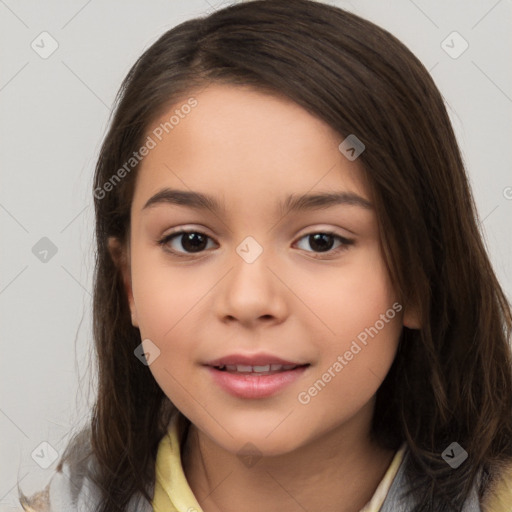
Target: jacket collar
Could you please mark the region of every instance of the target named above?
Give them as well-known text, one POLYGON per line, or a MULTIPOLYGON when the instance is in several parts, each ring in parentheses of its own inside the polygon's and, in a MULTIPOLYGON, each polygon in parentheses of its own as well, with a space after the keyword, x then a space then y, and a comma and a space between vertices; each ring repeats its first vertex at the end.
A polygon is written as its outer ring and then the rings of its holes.
MULTIPOLYGON (((405 496, 405 491, 409 490, 406 478, 405 469, 410 456, 409 450, 407 449, 401 464, 381 508, 378 512, 410 512, 417 503, 412 496, 405 496)), ((465 502, 461 512, 482 512, 477 493, 476 486, 473 486, 469 495, 465 502)))

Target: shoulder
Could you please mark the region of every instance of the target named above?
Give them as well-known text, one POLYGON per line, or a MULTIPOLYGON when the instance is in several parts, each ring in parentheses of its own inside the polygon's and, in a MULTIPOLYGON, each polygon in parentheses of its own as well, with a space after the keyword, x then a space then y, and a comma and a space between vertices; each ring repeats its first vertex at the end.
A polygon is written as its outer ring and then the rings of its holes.
POLYGON ((507 464, 503 464, 499 469, 497 476, 491 481, 482 501, 482 512, 512 512, 512 461, 507 464))
MULTIPOLYGON (((478 475, 477 480, 473 485, 460 512, 512 512, 512 473, 509 467, 508 471, 500 472, 495 480, 490 482, 484 497, 481 501, 478 496, 478 486, 483 474, 481 469, 478 475)), ((399 468, 379 512, 409 512, 420 505, 416 496, 410 493, 411 487, 411 482, 407 470, 410 456, 410 450, 408 446, 405 451, 399 468)))
MULTIPOLYGON (((18 486, 19 500, 24 511, 33 512, 58 512, 66 510, 77 510, 79 504, 87 494, 90 510, 94 510, 95 498, 99 498, 99 494, 90 477, 93 466, 90 438, 90 430, 87 428, 82 430, 71 439, 46 487, 30 496, 26 496, 18 486)), ((87 510, 82 507, 80 510, 87 510)))
MULTIPOLYGON (((21 507, 20 511, 33 512, 68 512, 74 510, 82 512, 97 511, 99 506, 101 495, 100 490, 94 482, 92 476, 96 473, 97 464, 92 453, 90 437, 90 428, 85 428, 74 436, 67 446, 48 484, 41 490, 29 496, 25 496, 18 485, 19 499, 21 507)), ((140 497, 134 496, 128 507, 127 512, 133 511, 142 512, 151 512, 151 505, 140 497)))

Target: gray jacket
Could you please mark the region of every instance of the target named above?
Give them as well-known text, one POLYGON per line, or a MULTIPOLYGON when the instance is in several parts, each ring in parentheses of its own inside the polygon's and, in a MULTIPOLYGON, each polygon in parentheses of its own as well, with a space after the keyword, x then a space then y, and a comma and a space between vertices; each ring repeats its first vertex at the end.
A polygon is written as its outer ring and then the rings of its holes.
MULTIPOLYGON (((88 446, 85 431, 77 440, 78 442, 68 448, 69 457, 67 462, 57 468, 50 481, 44 490, 28 498, 20 492, 20 503, 25 511, 36 512, 97 512, 98 508, 99 490, 92 482, 89 476, 94 470, 94 464, 90 457, 86 457, 88 446)), ((404 457, 381 508, 379 512, 410 512, 414 504, 410 498, 405 498, 401 496, 406 484, 404 471, 407 458, 409 454, 406 450, 404 457)), ((134 495, 128 506, 127 512, 152 512, 152 505, 140 495, 134 495)), ((463 508, 463 512, 482 512, 476 492, 476 487, 474 487, 463 508)), ((152 488, 149 495, 153 496, 152 488)), ((187 512, 185 509, 177 512, 187 512)))

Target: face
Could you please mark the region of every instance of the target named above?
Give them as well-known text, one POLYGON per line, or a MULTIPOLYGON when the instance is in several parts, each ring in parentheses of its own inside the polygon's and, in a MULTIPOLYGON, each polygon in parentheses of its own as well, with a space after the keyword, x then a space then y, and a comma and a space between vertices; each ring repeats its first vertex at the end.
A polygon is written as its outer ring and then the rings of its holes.
POLYGON ((196 102, 160 140, 154 134, 188 99, 176 104, 147 131, 156 144, 143 159, 139 168, 132 205, 128 263, 124 270, 133 324, 139 328, 145 349, 156 356, 148 368, 169 399, 212 441, 234 453, 249 441, 265 454, 283 454, 347 424, 363 412, 372 409, 374 396, 393 362, 404 317, 399 297, 394 294, 380 247, 377 220, 359 160, 349 161, 337 148, 344 138, 292 101, 241 86, 211 85, 194 96, 196 102), (277 377, 231 374, 225 380, 238 383, 238 392, 228 390, 219 383, 227 374, 205 364, 228 355, 256 356, 263 353, 306 367, 279 373, 285 385, 264 384, 277 377), (302 195, 338 194, 338 201, 294 201, 302 195), (213 202, 192 202, 189 193, 209 195, 213 202))

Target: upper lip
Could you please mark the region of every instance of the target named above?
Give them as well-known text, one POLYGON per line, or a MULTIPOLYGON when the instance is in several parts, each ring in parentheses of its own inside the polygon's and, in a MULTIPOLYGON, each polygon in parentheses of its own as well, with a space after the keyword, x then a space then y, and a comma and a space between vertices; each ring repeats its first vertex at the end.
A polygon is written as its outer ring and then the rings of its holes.
POLYGON ((245 365, 256 366, 272 364, 289 365, 295 365, 300 366, 309 363, 303 363, 285 360, 271 354, 260 353, 258 354, 249 355, 239 354, 235 354, 224 356, 220 358, 206 362, 205 364, 209 366, 236 365, 245 365))

